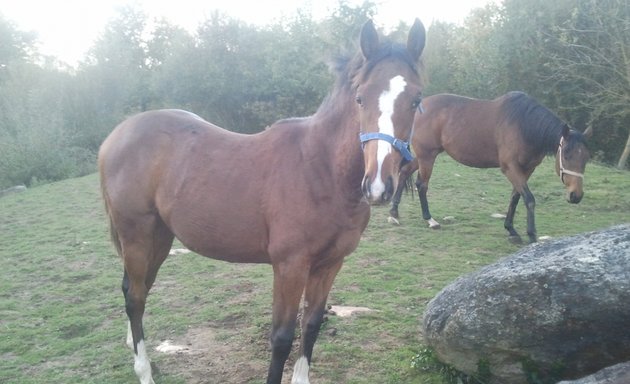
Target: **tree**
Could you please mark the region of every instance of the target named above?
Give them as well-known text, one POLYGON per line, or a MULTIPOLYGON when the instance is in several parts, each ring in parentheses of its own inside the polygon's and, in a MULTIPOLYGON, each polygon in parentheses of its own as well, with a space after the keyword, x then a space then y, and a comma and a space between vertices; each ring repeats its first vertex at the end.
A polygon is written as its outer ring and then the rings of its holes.
MULTIPOLYGON (((20 31, 13 23, 6 19, 0 13, 0 69, 5 70, 9 64, 16 62, 26 63, 27 62, 34 62, 37 55, 37 51, 35 45, 37 35, 33 32, 20 31)), ((1 82, 2 77, 0 77, 1 82)))
POLYGON ((501 51, 499 29, 503 21, 502 17, 497 6, 490 3, 487 7, 474 9, 466 19, 463 26, 458 28, 451 34, 452 38, 448 45, 449 54, 453 57, 453 78, 454 86, 463 94, 475 97, 488 98, 493 98, 505 92, 507 87, 507 73, 506 57, 501 51))
POLYGON ((560 87, 570 84, 582 107, 588 110, 590 115, 590 124, 596 125, 595 132, 604 124, 613 124, 605 137, 599 139, 608 141, 606 147, 610 146, 620 155, 617 162, 617 168, 625 168, 630 152, 630 4, 627 0, 583 0, 577 2, 569 20, 556 28, 553 40, 555 51, 550 57, 549 64, 550 73, 548 79, 560 87), (623 140, 617 139, 626 136, 624 147, 623 140))
POLYGON ((39 56, 35 47, 36 39, 35 34, 18 30, 12 23, 0 18, 0 94, 0 189, 17 184, 29 185, 43 181, 55 180, 76 174, 79 150, 68 146, 68 134, 63 125, 64 118, 62 104, 66 88, 71 76, 51 68, 44 68, 37 64, 39 56))
POLYGON ((121 111, 127 114, 139 111, 146 110, 151 98, 149 91, 149 73, 146 43, 143 38, 146 25, 146 15, 140 10, 129 5, 120 10, 120 14, 106 26, 105 30, 88 54, 87 62, 81 69, 89 73, 100 81, 98 92, 103 104, 103 109, 112 113, 121 111))
POLYGON ((449 46, 452 41, 456 28, 454 24, 439 22, 432 23, 427 32, 427 44, 422 56, 425 67, 425 76, 428 82, 425 86, 424 93, 428 95, 439 93, 456 93, 458 90, 454 83, 452 76, 455 70, 454 65, 454 58, 449 46))

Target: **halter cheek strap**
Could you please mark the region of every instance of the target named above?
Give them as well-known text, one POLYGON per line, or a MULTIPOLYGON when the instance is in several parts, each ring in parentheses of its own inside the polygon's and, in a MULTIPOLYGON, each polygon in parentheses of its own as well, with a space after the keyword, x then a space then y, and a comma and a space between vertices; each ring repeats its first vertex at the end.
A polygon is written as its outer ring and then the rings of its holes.
POLYGON ((562 179, 565 174, 570 175, 584 179, 584 174, 569 170, 564 168, 562 160, 563 157, 562 150, 564 142, 564 137, 560 137, 560 142, 558 148, 557 156, 558 158, 560 175, 561 179, 562 179))
POLYGON ((399 151, 405 160, 410 161, 414 160, 414 156, 409 149, 409 143, 398 139, 394 137, 383 133, 377 132, 370 133, 361 133, 359 137, 361 144, 371 140, 382 140, 387 142, 391 144, 395 149, 399 151))

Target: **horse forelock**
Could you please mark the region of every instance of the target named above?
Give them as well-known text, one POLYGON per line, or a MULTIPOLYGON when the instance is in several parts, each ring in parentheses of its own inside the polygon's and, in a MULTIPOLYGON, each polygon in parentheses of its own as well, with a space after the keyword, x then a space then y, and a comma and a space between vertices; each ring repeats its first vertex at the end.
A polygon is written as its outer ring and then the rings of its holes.
POLYGON ((508 122, 518 125, 520 131, 525 141, 531 146, 535 148, 541 148, 548 155, 555 154, 566 123, 552 112, 537 101, 523 92, 511 92, 506 95, 506 98, 503 104, 508 122))
POLYGON ((588 149, 587 141, 585 136, 580 132, 576 130, 571 129, 569 134, 565 142, 564 146, 567 153, 571 152, 577 145, 582 144, 588 149))

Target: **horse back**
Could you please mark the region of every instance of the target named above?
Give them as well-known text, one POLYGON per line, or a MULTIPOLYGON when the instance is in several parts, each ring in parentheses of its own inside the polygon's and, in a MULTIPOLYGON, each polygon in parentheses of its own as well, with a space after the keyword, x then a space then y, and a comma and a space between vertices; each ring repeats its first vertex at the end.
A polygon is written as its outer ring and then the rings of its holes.
POLYGON ((495 167, 499 166, 497 141, 500 140, 501 118, 498 105, 494 101, 470 98, 451 94, 440 94, 427 97, 423 101, 425 113, 416 115, 414 136, 418 136, 414 148, 418 152, 437 152, 445 151, 458 162, 468 166, 482 168, 495 167))
POLYGON ((260 202, 256 193, 246 193, 259 188, 261 176, 251 171, 246 173, 242 170, 254 165, 247 155, 255 145, 246 136, 230 132, 206 122, 192 113, 175 110, 160 110, 147 112, 131 117, 120 124, 104 142, 99 153, 99 165, 104 196, 110 212, 119 223, 136 220, 146 217, 162 221, 190 249, 214 258, 231 258, 237 261, 266 261, 263 249, 264 239, 264 221, 260 214, 260 202), (236 208, 230 205, 228 197, 239 202, 236 208))

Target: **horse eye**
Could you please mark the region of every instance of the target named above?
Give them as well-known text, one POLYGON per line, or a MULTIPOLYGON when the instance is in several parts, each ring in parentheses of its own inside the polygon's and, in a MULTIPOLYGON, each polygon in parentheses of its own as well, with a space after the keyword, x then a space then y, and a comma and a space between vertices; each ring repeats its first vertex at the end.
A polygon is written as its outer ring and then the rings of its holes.
POLYGON ((412 104, 412 108, 414 109, 419 107, 421 103, 421 98, 418 98, 414 100, 412 104))
POLYGON ((359 96, 358 95, 355 99, 355 101, 356 101, 358 105, 362 106, 362 104, 363 102, 361 97, 359 96))

